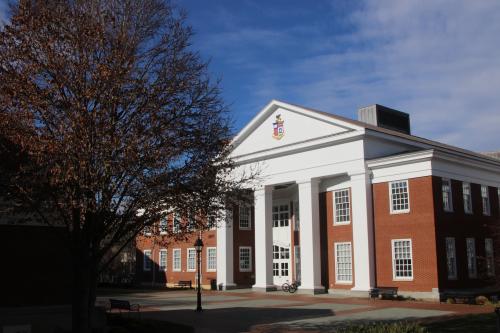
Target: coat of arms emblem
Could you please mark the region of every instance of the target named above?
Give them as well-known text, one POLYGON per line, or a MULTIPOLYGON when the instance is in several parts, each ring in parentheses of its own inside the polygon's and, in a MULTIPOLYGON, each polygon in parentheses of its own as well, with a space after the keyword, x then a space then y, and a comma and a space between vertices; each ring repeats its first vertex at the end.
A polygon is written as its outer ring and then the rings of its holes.
POLYGON ((281 116, 279 113, 276 117, 276 121, 273 124, 273 138, 280 140, 284 135, 284 125, 283 127, 284 122, 281 118, 281 116))

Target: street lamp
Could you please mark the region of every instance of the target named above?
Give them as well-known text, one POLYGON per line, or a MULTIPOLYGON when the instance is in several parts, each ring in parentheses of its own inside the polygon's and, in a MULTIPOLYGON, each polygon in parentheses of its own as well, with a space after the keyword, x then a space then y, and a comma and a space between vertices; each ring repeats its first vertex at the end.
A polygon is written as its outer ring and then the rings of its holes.
POLYGON ((197 288, 197 306, 196 310, 197 312, 201 312, 202 311, 201 300, 201 258, 202 250, 204 245, 200 237, 201 236, 199 236, 194 245, 195 248, 197 253, 197 258, 198 270, 197 275, 198 279, 197 288))

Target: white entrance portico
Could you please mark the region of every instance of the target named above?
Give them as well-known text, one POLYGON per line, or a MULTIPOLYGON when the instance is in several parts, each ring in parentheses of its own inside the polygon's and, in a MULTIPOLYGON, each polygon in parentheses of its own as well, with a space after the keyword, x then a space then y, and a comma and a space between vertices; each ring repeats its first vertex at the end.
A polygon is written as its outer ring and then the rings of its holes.
MULTIPOLYGON (((352 186, 353 207, 364 209, 364 213, 354 213, 352 225, 354 235, 352 256, 356 271, 352 290, 369 290, 374 284, 373 254, 369 250, 373 243, 370 196, 365 162, 363 137, 364 133, 363 127, 315 111, 276 101, 272 101, 244 128, 232 142, 233 148, 231 156, 238 166, 234 175, 258 170, 257 180, 248 186, 254 190, 255 275, 254 289, 267 291, 279 289, 282 283, 300 278, 299 291, 313 293, 324 292, 330 286, 322 284, 322 272, 327 273, 328 267, 322 267, 322 259, 333 254, 322 252, 320 210, 320 193, 326 191, 328 180, 341 175, 347 175, 348 186, 352 186), (277 127, 279 132, 273 132, 277 127)), ((232 251, 232 247, 224 248, 218 246, 218 258, 232 251)), ((227 245, 232 243, 222 229, 217 238, 223 237, 227 245)), ((231 279, 224 277, 229 284, 231 279)))

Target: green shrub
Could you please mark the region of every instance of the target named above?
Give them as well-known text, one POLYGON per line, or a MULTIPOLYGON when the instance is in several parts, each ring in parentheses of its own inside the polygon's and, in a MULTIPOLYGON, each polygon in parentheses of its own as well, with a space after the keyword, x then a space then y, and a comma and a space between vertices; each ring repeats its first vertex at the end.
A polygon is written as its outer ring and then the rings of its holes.
POLYGON ((454 298, 447 298, 446 303, 449 304, 456 304, 456 302, 454 298))
POLYGON ((402 322, 398 322, 394 323, 371 323, 360 325, 355 325, 342 329, 336 331, 339 333, 426 333, 427 331, 425 328, 416 323, 402 322))

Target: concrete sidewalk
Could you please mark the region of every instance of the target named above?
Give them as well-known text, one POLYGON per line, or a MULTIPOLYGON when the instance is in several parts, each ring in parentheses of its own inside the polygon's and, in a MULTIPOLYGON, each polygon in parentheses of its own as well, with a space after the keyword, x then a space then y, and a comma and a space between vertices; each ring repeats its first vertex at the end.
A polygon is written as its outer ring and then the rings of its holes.
POLYGON ((143 310, 141 317, 169 321, 196 327, 196 332, 259 332, 281 330, 328 332, 337 327, 349 324, 369 321, 408 320, 424 319, 465 314, 491 312, 488 308, 478 306, 406 301, 391 301, 304 295, 275 292, 266 293, 254 292, 247 290, 217 292, 203 291, 203 313, 194 312, 196 305, 196 291, 146 291, 121 293, 107 291, 99 296, 99 302, 104 303, 109 297, 124 299, 140 304, 143 310))

